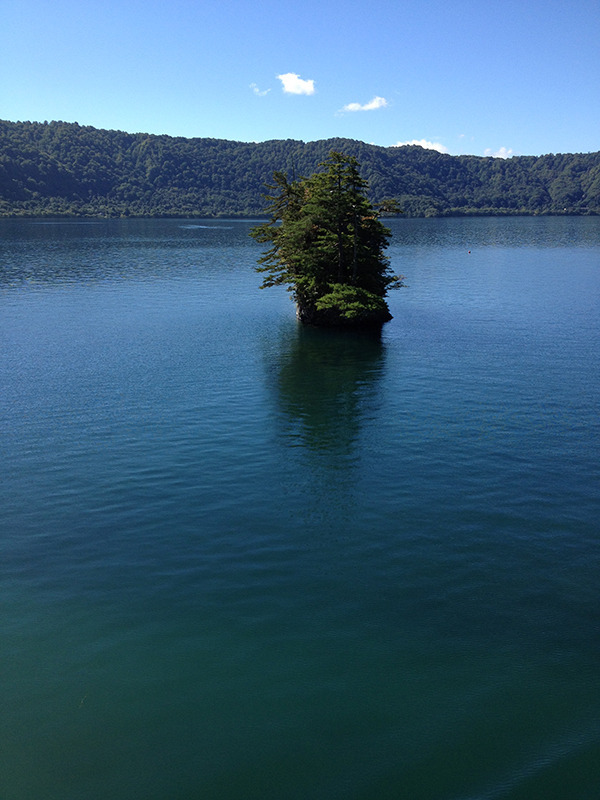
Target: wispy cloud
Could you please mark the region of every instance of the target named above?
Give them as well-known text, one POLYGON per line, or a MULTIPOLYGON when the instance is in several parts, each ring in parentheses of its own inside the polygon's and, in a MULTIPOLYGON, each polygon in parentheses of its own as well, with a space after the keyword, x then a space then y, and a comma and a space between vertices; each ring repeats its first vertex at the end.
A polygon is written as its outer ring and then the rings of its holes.
POLYGON ((487 148, 484 152, 484 156, 497 158, 501 158, 505 159, 510 157, 514 154, 512 149, 501 146, 497 151, 493 151, 491 148, 487 148))
POLYGON ((255 95, 260 96, 264 96, 270 92, 271 90, 270 88, 265 90, 260 90, 256 83, 251 83, 250 86, 255 95))
POLYGON ((370 102, 363 104, 355 102, 346 105, 340 110, 343 112, 348 112, 367 111, 379 109, 387 106, 387 102, 385 98, 376 95, 370 102))
POLYGON ((409 145, 416 145, 426 149, 434 150, 441 153, 448 153, 448 148, 441 143, 429 141, 425 139, 418 140, 414 139, 409 141, 397 142, 394 146, 399 147, 409 145))
POLYGON ((311 95, 315 93, 314 80, 310 79, 311 80, 302 79, 297 73, 287 73, 276 76, 282 83, 283 91, 286 93, 302 95, 311 95))

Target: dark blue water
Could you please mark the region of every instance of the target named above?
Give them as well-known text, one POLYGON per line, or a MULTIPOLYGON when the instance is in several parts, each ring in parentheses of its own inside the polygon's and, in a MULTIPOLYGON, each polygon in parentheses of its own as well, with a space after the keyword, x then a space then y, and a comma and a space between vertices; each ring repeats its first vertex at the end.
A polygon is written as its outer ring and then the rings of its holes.
POLYGON ((393 220, 392 263, 409 285, 389 298, 394 318, 377 338, 300 328, 285 290, 261 290, 253 268, 261 248, 247 236, 252 223, 219 221, 0 222, 0 412, 2 459, 0 502, 1 651, 0 796, 4 800, 220 800, 224 799, 595 800, 600 796, 600 420, 600 218, 393 220))

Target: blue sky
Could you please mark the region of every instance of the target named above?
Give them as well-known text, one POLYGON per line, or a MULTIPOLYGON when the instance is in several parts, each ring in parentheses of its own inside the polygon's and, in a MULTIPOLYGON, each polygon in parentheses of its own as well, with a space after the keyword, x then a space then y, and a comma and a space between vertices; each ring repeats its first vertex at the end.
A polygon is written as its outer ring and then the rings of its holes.
POLYGON ((483 0, 386 0, 361 2, 330 0, 256 0, 2 0, 0 7, 0 118, 7 120, 61 120, 123 131, 253 141, 288 138, 309 141, 340 136, 387 146, 416 141, 452 154, 533 155, 554 152, 600 151, 600 0, 507 0, 499 4, 483 0))

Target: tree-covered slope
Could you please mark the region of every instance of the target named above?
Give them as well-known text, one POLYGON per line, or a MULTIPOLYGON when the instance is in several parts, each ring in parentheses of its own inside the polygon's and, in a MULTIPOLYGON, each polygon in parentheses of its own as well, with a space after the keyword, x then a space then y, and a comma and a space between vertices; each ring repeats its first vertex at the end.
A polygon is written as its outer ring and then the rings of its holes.
POLYGON ((290 140, 249 143, 203 138, 183 138, 104 130, 62 122, 40 123, 0 121, 0 215, 181 216, 252 216, 262 213, 265 187, 277 169, 288 173, 292 178, 311 174, 333 149, 359 159, 374 202, 396 197, 407 215, 490 214, 600 214, 600 153, 524 156, 505 159, 470 156, 452 156, 414 146, 384 148, 353 140, 332 139, 306 143, 290 140))

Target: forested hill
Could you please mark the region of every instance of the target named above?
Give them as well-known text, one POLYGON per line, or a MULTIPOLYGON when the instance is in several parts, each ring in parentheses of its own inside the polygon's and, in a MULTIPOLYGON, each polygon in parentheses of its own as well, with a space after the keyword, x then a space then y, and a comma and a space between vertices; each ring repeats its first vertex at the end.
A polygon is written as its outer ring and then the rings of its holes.
POLYGON ((506 159, 471 156, 453 156, 415 146, 384 148, 352 140, 332 139, 306 143, 290 140, 247 143, 206 138, 178 138, 161 135, 131 134, 61 122, 41 123, 0 121, 0 216, 26 215, 147 216, 255 216, 263 210, 265 186, 276 169, 298 177, 311 174, 332 149, 359 159, 362 176, 369 181, 372 201, 396 197, 408 216, 428 216, 470 214, 600 214, 600 153, 523 156, 506 159))

